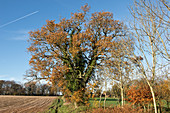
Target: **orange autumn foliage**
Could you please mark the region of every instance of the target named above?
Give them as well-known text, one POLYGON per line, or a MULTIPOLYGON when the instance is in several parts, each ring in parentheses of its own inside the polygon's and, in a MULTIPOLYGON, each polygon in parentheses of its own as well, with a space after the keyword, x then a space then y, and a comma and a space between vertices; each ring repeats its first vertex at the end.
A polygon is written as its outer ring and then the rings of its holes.
POLYGON ((85 90, 79 90, 81 89, 85 89, 87 84, 91 79, 94 75, 94 71, 96 67, 102 60, 107 59, 107 55, 115 50, 115 45, 119 44, 115 39, 120 37, 123 29, 123 24, 117 20, 113 20, 113 14, 109 12, 96 12, 91 14, 91 16, 87 15, 90 9, 88 5, 83 5, 80 12, 73 13, 69 19, 63 18, 57 23, 55 23, 55 20, 47 20, 47 24, 42 27, 38 30, 30 32, 30 37, 29 41, 31 46, 27 49, 31 53, 32 57, 29 62, 33 70, 40 73, 36 76, 36 79, 45 79, 55 85, 57 85, 63 89, 63 94, 68 97, 73 96, 74 101, 78 102, 74 97, 75 95, 80 96, 78 92, 80 91, 85 92, 85 90))
POLYGON ((141 104, 139 105, 150 104, 148 103, 152 102, 152 96, 148 85, 142 82, 140 82, 136 85, 134 85, 130 86, 129 90, 127 90, 127 96, 128 98, 126 100, 133 103, 134 104, 141 104))

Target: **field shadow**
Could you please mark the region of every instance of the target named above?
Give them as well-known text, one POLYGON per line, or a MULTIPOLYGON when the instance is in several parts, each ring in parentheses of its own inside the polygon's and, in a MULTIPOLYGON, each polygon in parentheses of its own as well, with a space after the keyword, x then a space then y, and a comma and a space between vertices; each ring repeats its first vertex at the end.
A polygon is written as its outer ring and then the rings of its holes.
MULTIPOLYGON (((106 101, 119 101, 119 99, 115 99, 107 98, 106 101)), ((99 101, 100 101, 100 98, 94 98, 96 99, 95 100, 99 101)), ((101 101, 102 101, 106 100, 102 98, 101 101)), ((91 98, 90 99, 90 100, 94 100, 94 99, 91 98)))

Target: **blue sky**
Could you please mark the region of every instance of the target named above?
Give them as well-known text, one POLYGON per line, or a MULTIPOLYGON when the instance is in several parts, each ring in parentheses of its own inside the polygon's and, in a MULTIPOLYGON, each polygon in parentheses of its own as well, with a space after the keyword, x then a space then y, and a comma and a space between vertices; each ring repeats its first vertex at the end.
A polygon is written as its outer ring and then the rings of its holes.
POLYGON ((128 8, 133 2, 133 0, 0 0, 0 56, 0 80, 12 80, 19 81, 23 82, 24 75, 26 71, 30 68, 29 65, 29 60, 31 57, 27 51, 27 49, 26 48, 30 45, 27 41, 28 37, 29 37, 28 33, 29 31, 38 29, 44 25, 46 24, 46 20, 53 20, 55 19, 57 23, 59 19, 64 17, 69 18, 71 14, 71 12, 75 12, 80 9, 81 6, 86 4, 87 3, 89 4, 91 8, 90 12, 102 11, 108 11, 113 13, 115 19, 117 19, 123 21, 128 22, 130 15, 128 8))

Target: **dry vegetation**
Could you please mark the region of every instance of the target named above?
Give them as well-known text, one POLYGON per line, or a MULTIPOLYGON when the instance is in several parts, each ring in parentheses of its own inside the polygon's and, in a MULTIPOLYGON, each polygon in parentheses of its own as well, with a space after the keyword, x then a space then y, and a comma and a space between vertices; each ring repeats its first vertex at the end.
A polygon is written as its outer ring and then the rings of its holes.
POLYGON ((54 97, 44 96, 0 96, 0 113, 33 113, 42 112, 49 108, 48 107, 53 101, 56 97, 52 96, 54 97))

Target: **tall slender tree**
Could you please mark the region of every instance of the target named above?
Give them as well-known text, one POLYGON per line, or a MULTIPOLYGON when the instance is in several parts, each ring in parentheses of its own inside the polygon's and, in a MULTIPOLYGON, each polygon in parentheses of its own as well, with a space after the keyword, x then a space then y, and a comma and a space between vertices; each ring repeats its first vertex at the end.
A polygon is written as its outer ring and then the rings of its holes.
POLYGON ((134 19, 133 28, 133 36, 134 36, 136 40, 136 44, 135 44, 138 51, 139 55, 138 57, 134 55, 134 58, 131 60, 135 63, 138 70, 145 79, 147 83, 148 84, 152 94, 155 113, 157 113, 156 101, 155 97, 154 86, 156 76, 158 76, 159 71, 169 65, 169 64, 170 63, 165 61, 169 61, 169 44, 169 30, 170 26, 169 15, 169 2, 165 0, 158 0, 154 1, 148 0, 136 0, 134 1, 134 5, 130 10, 132 15, 134 19), (163 63, 161 62, 159 61, 163 61, 163 63), (140 60, 143 59, 143 61, 140 60))

